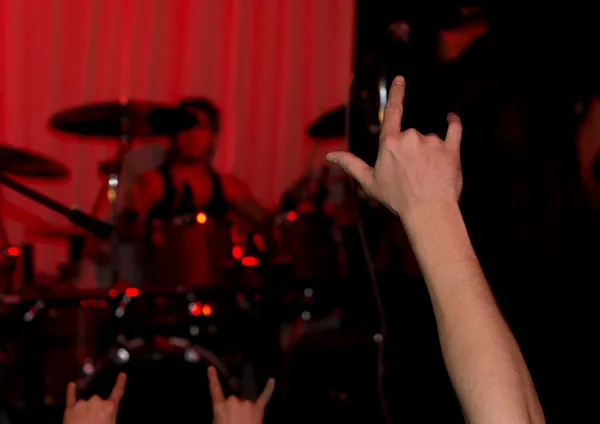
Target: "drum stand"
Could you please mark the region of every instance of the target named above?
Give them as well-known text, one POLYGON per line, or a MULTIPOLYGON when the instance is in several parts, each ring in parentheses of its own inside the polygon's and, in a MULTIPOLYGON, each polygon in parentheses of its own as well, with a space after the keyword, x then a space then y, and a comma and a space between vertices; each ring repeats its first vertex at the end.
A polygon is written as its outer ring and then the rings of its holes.
POLYGON ((14 269, 9 262, 9 257, 5 253, 5 249, 9 248, 10 244, 4 222, 4 215, 2 212, 2 204, 4 201, 3 193, 0 192, 0 267, 0 282, 2 282, 5 287, 0 286, 0 293, 4 290, 6 294, 10 294, 12 290, 12 278, 14 269))
POLYGON ((114 162, 116 165, 110 174, 107 180, 106 194, 110 205, 110 213, 111 215, 110 222, 117 230, 112 233, 110 241, 111 267, 111 283, 113 287, 119 282, 119 274, 120 264, 119 258, 120 244, 118 227, 119 211, 117 202, 119 181, 123 163, 125 156, 129 149, 132 138, 131 135, 131 122, 129 117, 124 114, 120 117, 121 133, 118 144, 118 148, 114 162))

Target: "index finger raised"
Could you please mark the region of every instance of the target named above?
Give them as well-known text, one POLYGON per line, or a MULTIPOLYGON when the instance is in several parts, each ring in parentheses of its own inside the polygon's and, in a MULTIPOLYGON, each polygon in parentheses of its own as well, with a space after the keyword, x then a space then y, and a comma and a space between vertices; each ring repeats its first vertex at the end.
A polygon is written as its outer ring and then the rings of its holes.
POLYGON ((74 407, 77 401, 76 394, 76 385, 74 382, 70 382, 67 386, 66 399, 66 408, 70 408, 74 407))
POLYGON ((113 402, 117 406, 118 406, 124 394, 127 378, 126 373, 119 373, 116 381, 112 391, 108 399, 113 402))
POLYGON ((460 151, 460 146, 462 135, 462 124, 460 118, 456 114, 452 113, 447 116, 448 126, 447 133, 445 138, 445 142, 450 146, 460 151))
POLYGON ((381 132, 383 134, 392 134, 400 132, 403 113, 403 105, 405 94, 405 89, 406 85, 405 80, 402 76, 397 76, 394 80, 390 89, 382 123, 381 132))
POLYGON ((267 405, 271 398, 275 388, 275 381, 273 378, 269 378, 265 387, 263 391, 258 398, 256 403, 260 408, 264 409, 267 405))
POLYGON ((215 405, 225 402, 225 399, 222 388, 219 381, 218 375, 215 368, 211 365, 208 369, 209 388, 214 406, 215 405))

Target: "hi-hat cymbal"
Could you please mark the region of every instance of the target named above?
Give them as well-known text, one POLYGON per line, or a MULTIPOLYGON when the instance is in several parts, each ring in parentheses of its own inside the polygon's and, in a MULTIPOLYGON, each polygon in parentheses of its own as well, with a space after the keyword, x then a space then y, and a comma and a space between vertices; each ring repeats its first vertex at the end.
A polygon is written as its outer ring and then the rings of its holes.
POLYGON ((308 130, 308 135, 313 138, 318 139, 322 139, 341 138, 345 136, 346 130, 346 106, 340 106, 340 107, 325 114, 311 124, 308 130))
POLYGON ((4 172, 10 174, 18 176, 39 178, 56 180, 67 178, 70 174, 69 170, 63 165, 55 161, 32 152, 11 147, 4 145, 0 145, 0 172, 4 172))
POLYGON ((112 102, 90 104, 66 110, 58 113, 51 118, 50 123, 51 127, 62 132, 86 136, 118 138, 124 135, 135 137, 148 137, 173 134, 194 127, 197 123, 195 116, 183 110, 155 103, 140 101, 133 101, 128 103, 112 102))

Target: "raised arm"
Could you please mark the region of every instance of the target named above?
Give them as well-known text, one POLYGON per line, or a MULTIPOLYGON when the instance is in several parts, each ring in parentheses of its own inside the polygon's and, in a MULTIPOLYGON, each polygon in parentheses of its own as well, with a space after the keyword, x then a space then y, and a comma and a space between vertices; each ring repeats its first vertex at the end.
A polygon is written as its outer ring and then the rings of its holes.
POLYGON ((600 160, 600 97, 593 97, 589 105, 586 116, 578 132, 576 140, 582 181, 590 204, 600 213, 600 176, 597 167, 600 160))
POLYGON ((538 424, 546 422, 527 367, 517 344, 500 312, 473 250, 458 205, 458 200, 462 187, 462 176, 460 168, 460 145, 462 128, 459 118, 454 115, 448 117, 449 126, 445 142, 436 136, 425 136, 412 129, 401 132, 405 80, 398 76, 391 89, 382 129, 378 157, 374 169, 349 153, 337 152, 328 154, 328 160, 337 164, 356 179, 368 193, 399 215, 405 227, 425 278, 434 309, 445 364, 467 420, 471 424, 538 424))

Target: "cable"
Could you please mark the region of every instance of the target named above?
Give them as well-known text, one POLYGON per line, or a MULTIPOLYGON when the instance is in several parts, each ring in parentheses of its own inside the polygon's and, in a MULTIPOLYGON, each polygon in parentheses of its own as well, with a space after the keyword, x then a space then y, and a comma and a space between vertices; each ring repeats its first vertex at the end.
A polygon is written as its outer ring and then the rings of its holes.
MULTIPOLYGON (((385 343, 387 339, 387 323, 385 317, 382 298, 377 280, 376 273, 368 245, 363 224, 362 219, 358 206, 357 185, 355 180, 351 178, 350 183, 351 192, 354 193, 354 209, 356 216, 356 221, 364 257, 366 262, 380 320, 380 330, 381 340, 378 344, 377 357, 377 386, 380 404, 384 417, 385 424, 391 424, 391 418, 385 394, 384 383, 385 366, 384 359, 385 343)), ((345 131, 348 147, 350 146, 350 118, 355 76, 353 75, 350 82, 348 100, 346 106, 345 131)), ((382 102, 385 108, 385 104, 380 100, 380 109, 382 102)), ((380 119, 382 118, 380 112, 380 119)), ((380 91, 381 96, 381 86, 380 91)))
MULTIPOLYGON (((373 293, 375 298, 380 320, 379 324, 380 328, 381 340, 378 344, 377 357, 377 386, 385 424, 391 424, 391 418, 386 399, 384 385, 385 363, 384 359, 385 343, 387 339, 387 322, 385 318, 383 303, 376 275, 375 267, 372 260, 367 241, 361 215, 358 209, 358 203, 355 208, 357 221, 357 226, 365 260, 368 269, 370 281, 372 285, 373 293)), ((357 184, 351 183, 355 186, 357 184)))

